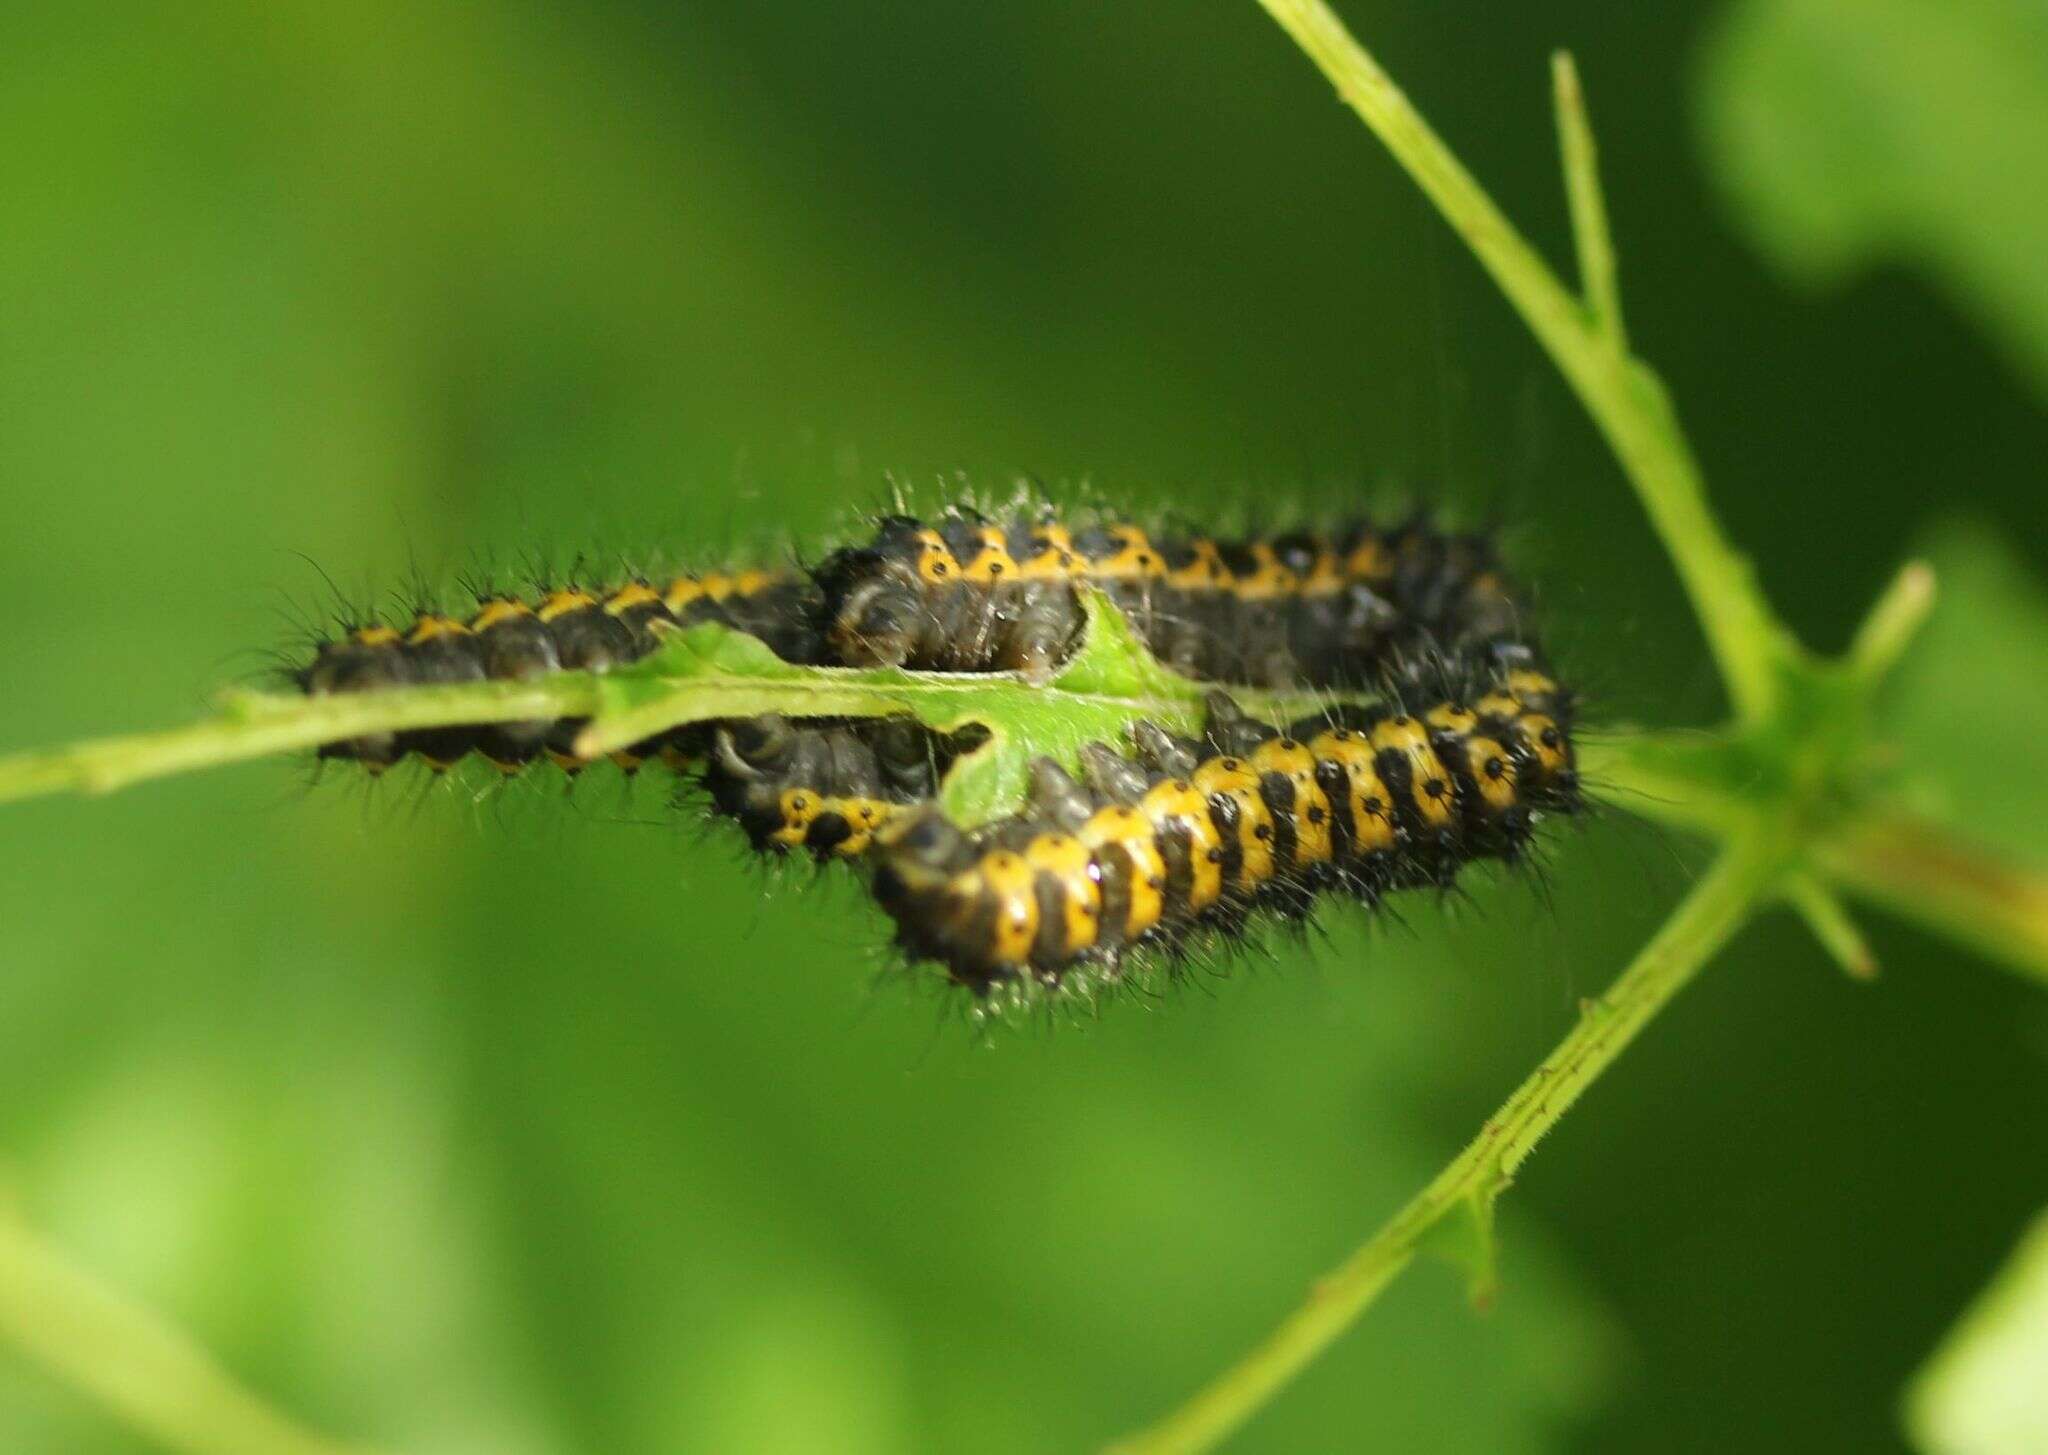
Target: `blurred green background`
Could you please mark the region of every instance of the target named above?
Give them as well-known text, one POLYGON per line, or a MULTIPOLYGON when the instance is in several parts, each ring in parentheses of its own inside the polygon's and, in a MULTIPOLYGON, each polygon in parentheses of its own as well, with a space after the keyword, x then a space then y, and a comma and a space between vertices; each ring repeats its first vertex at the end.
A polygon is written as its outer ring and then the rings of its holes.
MULTIPOLYGON (((278 607, 321 599, 316 562, 352 589, 451 575, 483 553, 749 541, 825 530, 895 474, 1084 482, 1137 507, 1283 500, 1326 512, 1387 481, 1501 520, 1603 722, 1707 723, 1720 699, 1668 566, 1577 405, 1463 251, 1278 31, 1246 3, 407 3, 187 0, 176 4, 8 5, 0 16, 1 749, 182 722, 288 635, 278 607)), ((1700 848, 1615 814, 1561 838, 1546 876, 1375 925, 1337 913, 1321 947, 1092 1025, 978 1041, 932 996, 882 981, 879 920, 847 882, 772 893, 755 864, 612 779, 485 801, 272 763, 0 812, 0 1186, 74 1259, 172 1318, 279 1405, 319 1427, 410 1452, 1079 1449, 1153 1416, 1242 1349, 1447 1157, 1660 920, 1701 860, 1700 848)), ((1547 102, 1548 49, 1576 50, 1599 127, 1634 336, 1675 388, 1730 528, 1801 635, 1832 648, 1922 533, 1960 517, 2023 594, 2041 566, 2048 337, 2048 21, 2017 0, 1763 0, 1694 4, 1357 0, 1345 14, 1504 205, 1555 259, 1567 246, 1547 102)), ((1505 1293, 1479 1318, 1447 1268, 1424 1267, 1241 1437, 1244 1451, 1875 1450, 1898 1447, 1897 1393, 2048 1192, 2048 1001, 1947 946, 1878 920, 1879 985, 1851 987, 1787 919, 1755 925, 1552 1136, 1505 1207, 1505 1293)), ((0 1349, 0 1449, 96 1453, 144 1448, 94 1405, 0 1349)), ((1937 672, 1918 714, 1934 747, 2008 678, 1937 672)), ((1948 752, 2035 852, 2044 832, 1983 757, 1948 752)))

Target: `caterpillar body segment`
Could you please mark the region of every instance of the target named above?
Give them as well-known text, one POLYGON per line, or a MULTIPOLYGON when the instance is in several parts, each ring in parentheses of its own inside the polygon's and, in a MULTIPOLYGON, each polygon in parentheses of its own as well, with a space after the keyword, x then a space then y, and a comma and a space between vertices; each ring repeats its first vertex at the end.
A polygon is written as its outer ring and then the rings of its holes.
POLYGON ((966 832, 929 809, 903 816, 880 836, 874 891, 911 956, 943 964, 955 980, 986 994, 1006 985, 1060 985, 1068 975, 1113 978, 1131 950, 1155 946, 1170 953, 1205 937, 1228 936, 1255 912, 1298 918, 1325 892, 1371 902, 1402 888, 1449 884, 1467 863, 1520 856, 1540 815, 1572 812, 1580 802, 1569 734, 1570 696, 1531 665, 1440 696, 1411 681, 1382 706, 1336 709, 1282 728, 1250 719, 1227 695, 1212 693, 1203 738, 1194 741, 1141 725, 1128 755, 1097 744, 1083 751, 1080 780, 1046 759, 1034 764, 1029 804, 1015 817, 966 832))
POLYGON ((830 723, 796 723, 776 714, 714 725, 702 775, 716 810, 738 823, 755 849, 765 853, 786 853, 803 847, 819 858, 858 858, 869 852, 879 831, 911 805, 935 798, 941 776, 955 755, 955 744, 908 718, 861 719, 830 723))

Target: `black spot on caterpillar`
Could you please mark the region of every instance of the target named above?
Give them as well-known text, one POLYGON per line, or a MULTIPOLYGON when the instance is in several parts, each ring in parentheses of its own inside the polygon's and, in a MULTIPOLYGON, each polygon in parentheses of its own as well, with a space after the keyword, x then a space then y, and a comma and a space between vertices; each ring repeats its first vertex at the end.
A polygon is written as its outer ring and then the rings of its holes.
POLYGON ((1449 885, 1469 862, 1522 856, 1540 815, 1575 812, 1581 803, 1570 735, 1573 702, 1523 648, 1507 648, 1482 670, 1445 666, 1397 679, 1377 706, 1335 708, 1284 728, 1252 721, 1226 694, 1211 694, 1203 739, 1189 742, 1146 724, 1134 730, 1135 757, 1095 744, 1083 750, 1084 783, 1044 758, 1034 764, 1030 801, 1022 813, 970 833, 930 809, 906 816, 881 838, 873 889, 911 957, 943 964, 955 980, 983 994, 1113 980, 1133 950, 1176 952, 1200 939, 1231 935, 1256 911, 1298 919, 1323 892, 1374 902, 1400 888, 1449 885))

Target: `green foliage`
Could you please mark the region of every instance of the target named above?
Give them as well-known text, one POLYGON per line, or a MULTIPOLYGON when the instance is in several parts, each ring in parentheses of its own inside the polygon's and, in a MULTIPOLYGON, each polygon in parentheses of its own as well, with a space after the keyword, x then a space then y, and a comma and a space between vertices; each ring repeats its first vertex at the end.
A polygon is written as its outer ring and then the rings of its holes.
POLYGON ((2030 1455, 2048 1446, 2048 1321, 2048 1214, 2034 1222, 1985 1292, 1976 1300, 1912 1384, 1905 1412, 1909 1430, 1924 1455, 2030 1455))
MULTIPOLYGON (((1693 628, 1660 562, 1518 334, 1283 47, 1230 7, 938 8, 906 26, 898 6, 340 7, 198 3, 26 9, 6 23, 1 288, 8 747, 188 718, 196 693, 280 635, 264 593, 309 594, 293 550, 377 582, 415 553, 439 576, 472 550, 813 534, 872 495, 878 469, 1093 474, 1116 499, 1208 512, 1288 480, 1297 505, 1343 511, 1364 467, 1450 493, 1496 479, 1603 714, 1682 725, 1704 711, 1693 628)), ((1517 882, 1394 926, 1334 915, 1315 954, 1275 943, 1276 971, 989 1054, 870 973, 880 929, 842 886, 778 894, 713 846, 680 848, 663 806, 594 771, 537 827, 442 783, 331 781, 304 797, 283 763, 0 815, 0 1151, 9 1193, 62 1255, 161 1312, 261 1394, 320 1428, 396 1449, 583 1450, 1080 1448, 1160 1407, 1241 1345, 1375 1216, 1402 1203, 1677 898, 1691 846, 1613 814, 1561 845, 1538 899, 1517 882)), ((1674 1429, 1739 1450, 1877 1447, 1889 1437, 1897 1350, 1940 1324, 2040 1190, 2012 1135, 2044 1117, 2028 985, 1973 973, 1946 940, 1876 924, 1887 976, 1871 991, 1832 983, 1793 928, 1764 927, 1618 1068, 1615 1084, 1499 1205, 1501 1294, 1481 1321, 1442 1276, 1405 1278, 1238 1442, 1250 1450, 1656 1448, 1674 1429), (1758 1157, 1758 1128, 1779 1130, 1802 1156, 1758 1157)), ((1917 520, 1967 507, 2024 549, 2037 514, 2038 425, 1941 319, 1858 300, 1883 347, 1723 266, 1669 118, 1689 14, 1617 5, 1571 17, 1602 116, 1641 347, 1669 362, 1728 518, 1805 639, 1838 640, 1917 520), (1938 358, 1904 407, 1875 415, 1861 390, 1897 356, 1938 358)), ((1480 174, 1534 198, 1541 127, 1516 126, 1560 17, 1535 6, 1489 8, 1483 26, 1381 7, 1387 49, 1480 174)), ((1665 781, 1609 779, 1618 801, 1717 836, 1774 758, 1690 729, 1644 751, 1698 750, 1665 781)), ((25 1361, 0 1360, 0 1445, 36 1454, 135 1455, 110 1413, 25 1361)), ((1929 767, 1920 748, 1858 770, 1859 795, 1881 802, 1929 767)), ((1828 869, 1918 914, 1845 845, 1828 869)), ((1907 890, 1925 889, 1928 839, 1904 836, 1907 890)), ((1928 641, 1968 604, 1948 577, 1928 641)))
POLYGON ((1877 263, 1897 260, 1922 269, 1953 296, 2043 392, 2048 387, 2048 204, 2035 182, 2048 147, 2048 13, 2030 0, 1737 0, 1719 20, 1705 56, 1702 117, 1709 153, 1736 204, 1736 216, 1786 272, 1808 284, 1837 283, 1877 263))
POLYGON ((1977 519, 1937 524, 1921 547, 1942 582, 1942 603, 1887 690, 1883 718, 1886 738, 1896 753, 1892 772, 1898 794, 1929 818, 2021 862, 2048 864, 2048 772, 2040 771, 2040 731, 2048 712, 2048 591, 1997 533, 1977 519))

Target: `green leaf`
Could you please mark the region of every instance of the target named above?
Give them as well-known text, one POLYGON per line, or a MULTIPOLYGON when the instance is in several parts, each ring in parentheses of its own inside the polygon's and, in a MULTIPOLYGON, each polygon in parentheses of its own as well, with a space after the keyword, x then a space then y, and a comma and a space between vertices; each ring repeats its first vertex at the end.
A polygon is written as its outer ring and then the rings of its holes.
POLYGON ((2048 1213, 2037 1218, 2009 1259, 1908 1387, 1904 1420, 1912 1441, 1928 1455, 2035 1455, 2048 1448, 2048 1213))
POLYGON ((686 723, 778 712, 794 717, 871 716, 914 711, 891 693, 914 681, 912 675, 893 670, 859 671, 800 667, 779 658, 759 639, 709 621, 666 634, 665 644, 638 661, 589 680, 598 708, 577 743, 579 754, 593 759, 686 723))
POLYGON ((2048 148, 2048 10, 2030 0, 1744 0, 1731 6, 1705 49, 1698 96, 1706 153, 1758 246, 1796 280, 1814 286, 1841 282, 1874 265, 1896 260, 1919 268, 1944 289, 2044 392, 2048 387, 2048 194, 2035 183, 2048 148))
POLYGON ((1963 830, 1971 838, 2035 862, 2048 862, 2048 775, 2037 766, 2039 726, 2048 719, 2048 592, 1995 530, 1978 522, 1956 519, 1934 529, 1922 546, 1940 581, 1940 602, 1892 680, 1885 701, 1883 726, 1909 768, 1905 785, 1921 812, 1963 830))
POLYGON ((1475 1308, 1490 1310, 1499 1292, 1499 1245, 1495 1213, 1498 1194, 1506 1185, 1504 1181, 1493 1186, 1476 1189, 1458 1198, 1455 1207, 1422 1236, 1417 1249, 1449 1262, 1464 1274, 1468 1297, 1475 1308))
MULTIPOLYGON (((1072 768, 1084 743, 1097 741, 1123 745, 1134 722, 1148 719, 1182 731, 1198 724, 1204 686, 1162 668, 1107 597, 1088 592, 1083 643, 1072 659, 1044 684, 1012 673, 920 673, 895 669, 803 668, 783 662, 758 641, 710 623, 683 630, 650 656, 593 684, 601 706, 577 746, 591 758, 688 722, 777 710, 793 717, 913 715, 930 728, 948 734, 979 726, 988 740, 957 762, 942 791, 943 805, 956 821, 972 825, 1013 811, 1023 799, 1031 759, 1048 755, 1072 768)), ((1311 700, 1246 696, 1277 710, 1307 711, 1311 700)))
MULTIPOLYGON (((957 823, 980 823, 1013 810, 1025 794, 1030 760, 1044 756, 1076 769, 1080 749, 1090 741, 1126 746, 1130 728, 1142 717, 1177 731, 1197 726, 1202 687, 1164 669, 1135 635, 1121 612, 1104 595, 1090 590, 1084 598, 1087 621, 1082 649, 1041 689, 1020 681, 1002 693, 985 693, 966 710, 968 718, 989 728, 989 741, 957 763, 942 791, 942 806, 957 823), (1129 703, 1150 703, 1145 712, 1133 714, 1129 703)), ((961 723, 931 725, 956 730, 961 723)))

